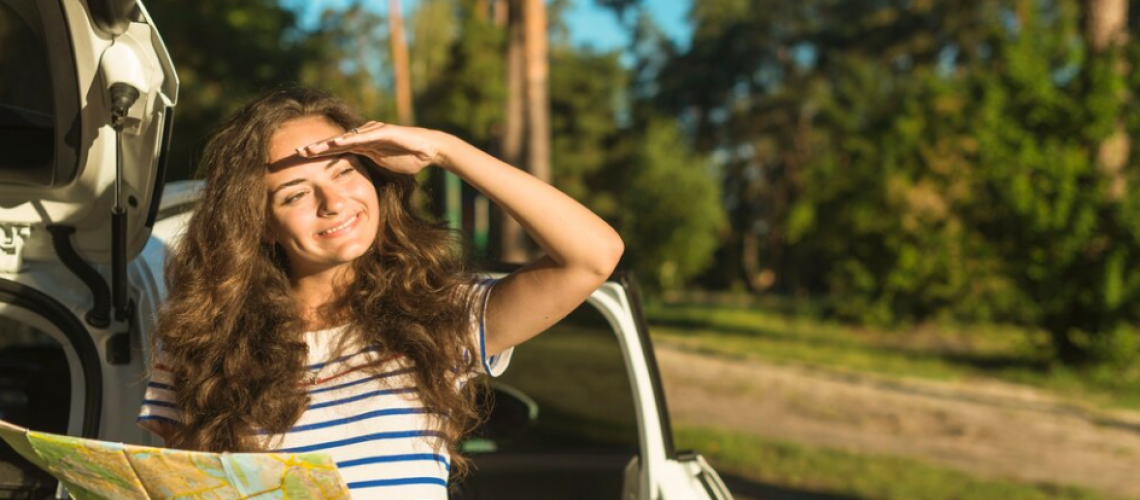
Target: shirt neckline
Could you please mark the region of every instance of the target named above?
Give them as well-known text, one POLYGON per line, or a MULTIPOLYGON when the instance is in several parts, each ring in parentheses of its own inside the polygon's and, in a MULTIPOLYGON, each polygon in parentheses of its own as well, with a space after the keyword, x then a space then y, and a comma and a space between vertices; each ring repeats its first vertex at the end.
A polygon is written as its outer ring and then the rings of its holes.
POLYGON ((347 324, 343 324, 337 326, 315 330, 305 331, 306 335, 324 335, 329 333, 333 333, 337 331, 343 331, 347 329, 349 325, 347 324))

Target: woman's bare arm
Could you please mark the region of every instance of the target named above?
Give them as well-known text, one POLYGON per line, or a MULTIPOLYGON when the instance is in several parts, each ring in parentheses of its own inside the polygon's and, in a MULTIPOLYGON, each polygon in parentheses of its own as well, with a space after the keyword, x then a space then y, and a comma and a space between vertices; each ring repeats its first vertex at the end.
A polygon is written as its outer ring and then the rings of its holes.
POLYGON ((496 286, 489 300, 486 318, 488 355, 495 354, 526 341, 556 323, 580 304, 611 275, 625 247, 616 231, 595 214, 562 192, 519 169, 509 165, 452 136, 446 136, 445 146, 441 149, 438 164, 465 180, 509 213, 541 247, 546 254, 501 280, 496 286))
POLYGON ((138 422, 138 425, 144 429, 161 438, 164 444, 169 442, 169 438, 173 435, 174 427, 170 423, 157 420, 143 420, 138 422))

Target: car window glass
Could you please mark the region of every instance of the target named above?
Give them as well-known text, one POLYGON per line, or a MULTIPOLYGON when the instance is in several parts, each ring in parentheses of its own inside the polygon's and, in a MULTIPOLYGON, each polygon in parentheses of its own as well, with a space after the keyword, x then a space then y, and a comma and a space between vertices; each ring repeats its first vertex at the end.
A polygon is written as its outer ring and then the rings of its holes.
MULTIPOLYGON (((71 386, 70 372, 65 354, 61 345, 48 335, 28 325, 0 316, 0 419, 38 431, 66 434, 70 408, 71 386)), ((56 483, 51 477, 22 458, 0 439, 0 498, 48 498, 54 491, 56 483)))
POLYGON ((49 182, 54 163, 55 143, 53 100, 53 88, 48 56, 41 31, 42 27, 34 2, 0 0, 0 76, 0 140, 0 148, 6 152, 0 156, 0 180, 41 185, 46 174, 49 182))

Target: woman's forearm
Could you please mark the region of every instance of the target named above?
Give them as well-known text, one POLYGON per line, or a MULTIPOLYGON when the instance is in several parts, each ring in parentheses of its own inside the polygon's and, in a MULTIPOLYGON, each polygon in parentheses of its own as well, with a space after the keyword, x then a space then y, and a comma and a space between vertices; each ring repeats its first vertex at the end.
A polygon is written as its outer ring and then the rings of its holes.
POLYGON ((615 230, 594 213, 562 192, 518 168, 505 163, 454 136, 440 132, 443 136, 436 161, 439 166, 455 174, 473 186, 501 207, 517 221, 556 264, 565 267, 589 271, 605 278, 612 272, 623 251, 623 243, 615 230))

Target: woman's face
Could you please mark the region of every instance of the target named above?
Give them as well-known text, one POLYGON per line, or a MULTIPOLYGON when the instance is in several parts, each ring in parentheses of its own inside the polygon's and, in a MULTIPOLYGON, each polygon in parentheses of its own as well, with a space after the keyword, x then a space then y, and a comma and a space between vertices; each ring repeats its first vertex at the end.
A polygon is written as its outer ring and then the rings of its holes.
POLYGON ((296 149, 344 133, 322 117, 307 117, 285 123, 272 136, 269 146, 269 167, 265 178, 268 195, 268 225, 266 239, 281 245, 289 260, 291 277, 295 279, 346 265, 369 250, 377 236, 379 224, 379 206, 378 195, 363 164, 353 155, 306 158, 297 155, 296 149))

